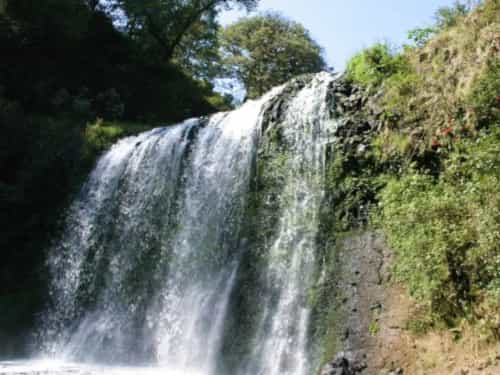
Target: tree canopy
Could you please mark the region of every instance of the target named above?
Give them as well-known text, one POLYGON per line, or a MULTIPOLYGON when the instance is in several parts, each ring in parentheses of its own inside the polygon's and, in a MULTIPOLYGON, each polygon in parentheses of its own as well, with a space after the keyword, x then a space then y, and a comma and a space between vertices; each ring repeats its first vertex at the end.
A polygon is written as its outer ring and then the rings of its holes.
POLYGON ((220 10, 240 7, 250 11, 258 5, 258 0, 120 0, 109 0, 108 8, 121 11, 126 32, 132 37, 140 40, 142 46, 147 50, 159 51, 159 57, 165 61, 170 61, 174 58, 186 66, 195 66, 199 57, 213 59, 215 55, 212 51, 216 51, 216 35, 218 27, 216 17, 220 10))
MULTIPOLYGON (((220 47, 218 15, 222 10, 233 8, 253 9, 259 0, 0 0, 0 161, 0 225, 2 229, 0 248, 5 249, 0 266, 0 342, 9 342, 9 337, 27 337, 33 327, 35 314, 44 302, 46 284, 42 250, 59 228, 60 216, 78 190, 100 154, 121 137, 136 134, 154 126, 178 122, 186 118, 205 115, 230 108, 228 99, 214 93, 212 79, 220 69, 220 47), (7 303, 11 298, 28 302, 18 305, 7 303)), ((284 50, 287 54, 294 42, 307 46, 298 35, 291 37, 284 50)), ((0 352, 22 350, 21 343, 8 347, 0 346, 0 352)), ((303 57, 294 57, 297 65, 306 64, 306 50, 303 57)), ((275 41, 275 48, 287 38, 281 34, 275 41)), ((299 35, 299 26, 288 28, 299 35)), ((274 65, 271 54, 265 63, 274 65)), ((274 76, 269 74, 273 79, 266 88, 275 84, 274 76)), ((280 82, 287 79, 281 75, 280 82)))
POLYGON ((301 24, 291 21, 276 13, 265 14, 243 19, 225 28, 221 33, 221 41, 224 72, 242 82, 246 88, 248 98, 254 98, 260 96, 271 88, 282 83, 299 74, 319 72, 326 68, 322 49, 301 24))

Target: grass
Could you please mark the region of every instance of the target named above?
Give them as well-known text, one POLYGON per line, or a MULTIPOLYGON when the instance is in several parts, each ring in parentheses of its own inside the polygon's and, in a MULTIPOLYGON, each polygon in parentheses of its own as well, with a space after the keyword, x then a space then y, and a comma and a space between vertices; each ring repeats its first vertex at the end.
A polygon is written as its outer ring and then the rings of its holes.
POLYGON ((109 148, 121 138, 138 134, 149 130, 153 128, 153 126, 149 125, 125 122, 105 122, 98 120, 94 123, 88 124, 85 129, 84 137, 85 143, 85 155, 88 160, 93 160, 102 152, 109 148))

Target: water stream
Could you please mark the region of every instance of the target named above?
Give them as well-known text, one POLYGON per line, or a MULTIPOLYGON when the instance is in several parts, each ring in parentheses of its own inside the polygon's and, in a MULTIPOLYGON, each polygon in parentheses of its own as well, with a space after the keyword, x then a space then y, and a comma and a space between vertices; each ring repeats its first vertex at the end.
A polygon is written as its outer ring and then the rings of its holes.
MULTIPOLYGON (((244 286, 238 284, 243 248, 241 234, 243 228, 254 164, 257 157, 269 103, 284 94, 281 86, 259 100, 248 102, 235 111, 187 121, 175 126, 158 129, 120 141, 101 158, 67 214, 64 235, 52 248, 48 263, 52 281, 50 288, 51 304, 41 320, 35 359, 29 361, 0 363, 0 374, 113 374, 222 375, 224 367, 223 341, 232 339, 225 330, 233 295, 244 286)), ((237 375, 311 375, 317 365, 309 338, 310 314, 308 292, 315 282, 316 244, 319 206, 323 197, 324 151, 335 125, 329 117, 326 98, 332 75, 321 73, 311 78, 305 86, 285 99, 287 105, 281 124, 291 155, 286 162, 286 173, 276 234, 267 249, 267 264, 261 271, 267 285, 258 305, 259 319, 248 339, 251 349, 242 355, 237 375)))

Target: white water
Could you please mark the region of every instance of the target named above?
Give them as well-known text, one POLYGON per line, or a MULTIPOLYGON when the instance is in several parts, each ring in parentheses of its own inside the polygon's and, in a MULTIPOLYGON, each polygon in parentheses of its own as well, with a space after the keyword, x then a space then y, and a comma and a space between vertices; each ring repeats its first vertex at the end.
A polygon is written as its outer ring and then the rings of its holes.
POLYGON ((33 361, 18 361, 4 362, 0 363, 0 375, 92 375, 205 375, 202 372, 178 371, 157 366, 151 367, 117 367, 101 365, 92 365, 79 363, 75 363, 53 360, 35 360, 33 361))
POLYGON ((277 237, 271 247, 267 275, 268 288, 276 290, 279 296, 277 304, 270 295, 264 302, 265 311, 255 338, 254 351, 244 375, 306 375, 314 373, 308 351, 309 310, 307 293, 314 283, 312 278, 316 261, 316 249, 315 242, 319 225, 318 218, 319 206, 323 197, 322 179, 324 175, 324 146, 331 141, 330 133, 336 126, 329 119, 326 103, 328 83, 332 81, 332 76, 325 74, 316 76, 310 84, 299 92, 289 105, 284 122, 285 138, 292 147, 293 151, 286 165, 288 173, 285 189, 280 196, 285 202, 277 237))
MULTIPOLYGON (((155 130, 121 141, 102 157, 69 212, 63 239, 53 247, 49 262, 53 282, 51 288, 52 306, 44 317, 40 337, 42 347, 38 354, 44 361, 0 363, 0 374, 116 374, 219 375, 226 321, 233 291, 238 288, 241 225, 245 223, 244 215, 254 159, 256 155, 264 107, 283 90, 278 88, 259 101, 250 102, 234 112, 214 115, 208 120, 194 119, 173 127, 155 130)), ((314 373, 308 333, 310 310, 306 295, 313 284, 319 207, 322 197, 324 147, 335 124, 329 120, 326 104, 327 89, 333 78, 327 74, 320 74, 289 100, 284 120, 285 137, 292 150, 286 166, 289 171, 281 197, 284 203, 277 235, 269 247, 267 269, 262 270, 271 293, 262 296, 260 323, 253 329, 252 350, 241 358, 239 375, 308 375, 314 373)))

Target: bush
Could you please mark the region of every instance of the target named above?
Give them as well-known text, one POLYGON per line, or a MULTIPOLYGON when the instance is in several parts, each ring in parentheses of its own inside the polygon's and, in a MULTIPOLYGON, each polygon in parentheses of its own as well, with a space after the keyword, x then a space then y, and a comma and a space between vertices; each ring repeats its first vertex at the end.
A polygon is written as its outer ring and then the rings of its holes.
POLYGON ((366 87, 371 87, 378 86, 387 78, 398 72, 404 71, 407 64, 402 55, 394 53, 387 44, 379 44, 364 50, 357 54, 348 62, 346 71, 348 79, 366 87))
POLYGON ((460 19, 466 16, 470 11, 470 7, 463 3, 459 1, 455 1, 454 5, 439 8, 435 15, 436 25, 439 29, 447 29, 457 25, 460 19))
POLYGON ((152 127, 148 125, 128 123, 108 122, 103 122, 100 120, 93 124, 88 124, 85 130, 84 141, 85 145, 84 150, 84 157, 87 163, 92 164, 97 156, 109 148, 121 138, 137 134, 151 129, 152 127))
POLYGON ((425 46, 431 37, 436 33, 436 29, 431 27, 427 27, 425 28, 416 28, 409 31, 407 36, 409 40, 413 41, 417 47, 421 47, 425 46))
POLYGON ((471 10, 470 7, 458 1, 456 1, 452 6, 442 7, 437 10, 434 17, 435 21, 434 25, 430 27, 417 28, 413 29, 408 32, 408 39, 414 42, 417 47, 424 47, 430 39, 440 31, 448 29, 457 25, 461 19, 465 17, 471 10))
POLYGON ((381 194, 381 215, 379 219, 396 254, 395 275, 407 284, 412 295, 425 304, 432 316, 451 325, 463 317, 491 322, 489 329, 497 335, 500 327, 496 322, 494 306, 500 305, 500 194, 498 190, 500 179, 500 129, 496 128, 490 133, 484 133, 477 141, 467 140, 460 141, 445 163, 444 172, 438 179, 423 173, 409 172, 401 179, 390 181, 381 194))
POLYGON ((474 86, 468 100, 470 106, 472 111, 475 112, 479 126, 484 127, 500 121, 500 60, 494 59, 488 66, 484 73, 474 86))
POLYGON ((114 87, 98 94, 95 101, 97 116, 112 120, 117 120, 122 118, 125 110, 125 106, 121 99, 120 95, 114 87))

